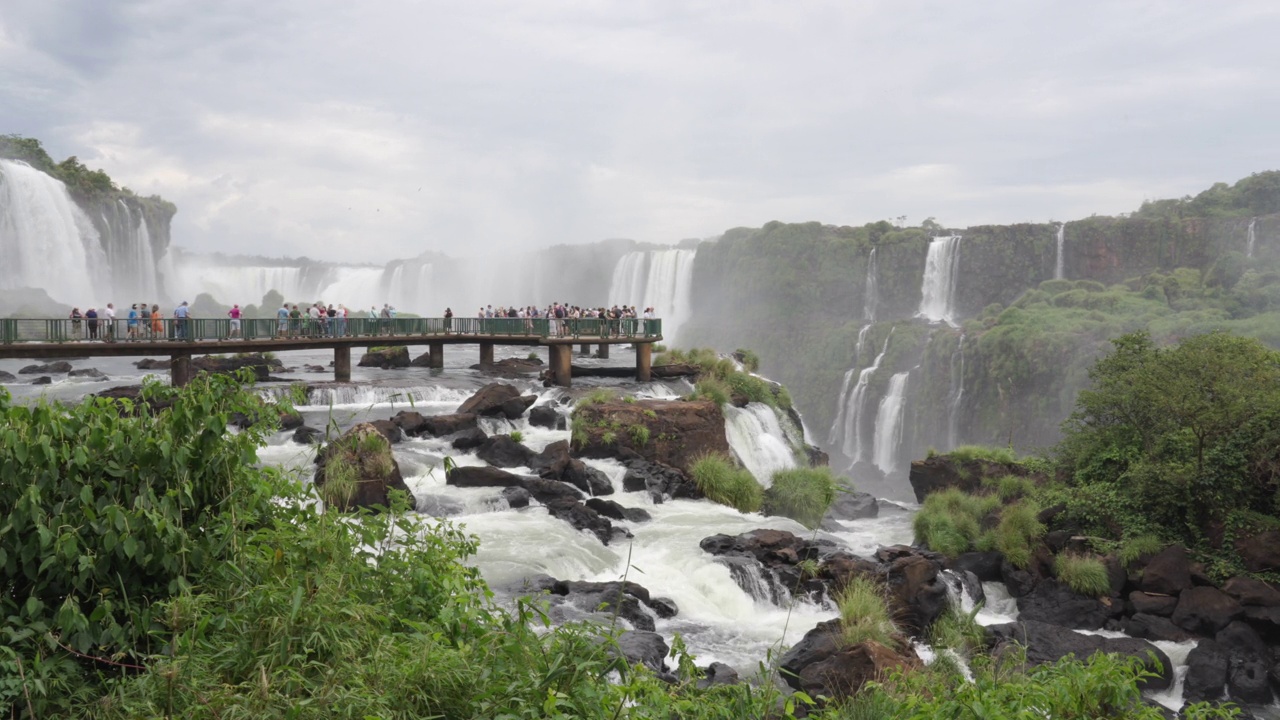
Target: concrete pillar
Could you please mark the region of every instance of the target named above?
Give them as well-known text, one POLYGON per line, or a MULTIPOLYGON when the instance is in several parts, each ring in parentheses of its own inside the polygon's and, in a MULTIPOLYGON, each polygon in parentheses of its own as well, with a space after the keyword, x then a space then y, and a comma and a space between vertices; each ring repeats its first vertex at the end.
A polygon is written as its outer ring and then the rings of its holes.
POLYGON ((571 386, 572 360, 572 346, 568 344, 553 344, 549 346, 550 352, 550 367, 552 371, 555 384, 566 388, 571 386))
POLYGON ((351 346, 338 346, 334 348, 334 373, 336 382, 351 382, 351 346))
POLYGON ((589 356, 591 351, 590 350, 590 344, 581 344, 580 349, 580 354, 583 356, 589 356))
POLYGON ((639 343, 635 345, 636 361, 636 377, 638 382, 649 382, 652 378, 651 368, 652 360, 652 343, 639 343))
POLYGON ((601 359, 609 359, 609 344, 600 344, 598 347, 597 357, 601 359))
POLYGON ((479 344, 479 353, 480 357, 479 362, 482 365, 490 365, 494 364, 494 343, 492 342, 481 341, 479 344))
POLYGON ((430 368, 443 369, 443 354, 444 342, 433 342, 429 343, 430 363, 430 368))
POLYGON ((189 383, 192 377, 191 365, 190 364, 191 356, 188 354, 176 354, 171 356, 171 384, 175 387, 182 387, 189 383))

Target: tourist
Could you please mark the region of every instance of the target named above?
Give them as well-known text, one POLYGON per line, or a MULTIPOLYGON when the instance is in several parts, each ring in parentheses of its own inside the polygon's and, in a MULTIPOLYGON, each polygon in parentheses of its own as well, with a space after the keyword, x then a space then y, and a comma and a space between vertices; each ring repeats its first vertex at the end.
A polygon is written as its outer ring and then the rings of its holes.
POLYGON ((115 325, 116 315, 113 303, 108 303, 104 309, 101 315, 103 319, 103 337, 106 342, 113 342, 115 338, 115 325))
POLYGON ((288 326, 290 314, 289 305, 286 303, 276 311, 277 323, 277 328, 276 337, 284 337, 288 335, 288 326))
POLYGON ((164 326, 164 321, 161 315, 159 305, 153 303, 151 307, 152 329, 153 336, 163 339, 165 337, 164 326))
POLYGON ((189 305, 187 301, 183 301, 174 311, 173 316, 175 323, 174 333, 176 339, 188 339, 188 321, 190 314, 189 305))
POLYGON ((345 338, 346 334, 348 311, 345 305, 339 304, 336 315, 337 323, 337 330, 336 334, 345 338))
POLYGON ((234 304, 227 314, 230 319, 230 325, 229 338, 239 338, 241 334, 241 318, 242 312, 238 304, 234 304))
POLYGON ((87 309, 84 315, 88 331, 88 339, 92 341, 98 339, 98 315, 95 309, 91 307, 87 309))
POLYGON ((137 339, 138 335, 138 306, 136 303, 132 305, 128 314, 127 325, 127 337, 131 340, 137 339))
POLYGON ((297 304, 294 304, 289 314, 290 320, 290 337, 295 337, 300 334, 302 321, 302 314, 297 304))
POLYGON ((450 334, 452 323, 453 314, 451 308, 447 306, 444 316, 444 330, 446 335, 450 334))
POLYGON ((82 314, 78 307, 72 310, 69 316, 71 323, 72 339, 82 339, 82 314))
POLYGON ((138 304, 138 313, 139 321, 138 334, 139 338, 146 336, 149 337, 151 333, 151 329, 150 325, 151 317, 148 304, 144 302, 138 304))

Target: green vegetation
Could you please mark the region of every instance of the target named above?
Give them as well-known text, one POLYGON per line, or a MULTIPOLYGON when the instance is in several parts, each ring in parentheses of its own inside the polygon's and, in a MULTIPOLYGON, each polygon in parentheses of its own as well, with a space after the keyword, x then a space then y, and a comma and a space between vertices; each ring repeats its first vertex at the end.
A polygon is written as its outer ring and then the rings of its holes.
POLYGON ((763 489, 749 471, 736 466, 729 458, 719 454, 707 454, 696 460, 690 468, 690 474, 695 484, 708 500, 732 507, 744 513, 759 512, 763 503, 763 489))
POLYGON ((834 499, 838 490, 837 482, 827 466, 816 468, 800 468, 775 472, 770 487, 763 492, 763 509, 766 514, 789 517, 812 529, 818 526, 834 499))
POLYGON ((986 462, 1010 465, 1020 464, 1017 454, 1012 448, 972 445, 965 445, 954 448, 947 455, 953 460, 960 463, 981 462, 986 462))
POLYGON ((520 443, 524 441, 524 436, 522 432, 517 430, 512 430, 509 434, 510 439, 516 443, 520 443))
POLYGON ((607 388, 596 388, 577 401, 576 407, 581 407, 587 405, 603 404, 609 402, 619 399, 619 393, 615 390, 607 388))
POLYGON ((871 641, 890 647, 898 645, 898 629, 892 620, 884 588, 876 581, 858 574, 839 592, 836 598, 844 640, 850 645, 871 641))
POLYGON ((740 348, 734 351, 733 355, 742 365, 747 372, 753 373, 758 372, 760 363, 759 357, 754 351, 747 349, 740 348))
POLYGON ((726 383, 716 378, 706 378, 698 381, 695 385, 694 392, 690 395, 690 399, 704 399, 713 401, 718 405, 725 405, 731 402, 732 391, 726 383))
POLYGON ((1077 593, 1090 596, 1104 596, 1110 593, 1111 586, 1106 567, 1101 559, 1094 557, 1066 554, 1061 554, 1055 560, 1055 573, 1059 579, 1077 593))
MULTIPOLYGON (((791 407, 791 397, 782 387, 738 369, 734 361, 719 355, 709 348, 696 348, 688 351, 673 349, 658 356, 654 361, 654 365, 679 364, 697 365, 700 369, 691 399, 711 399, 722 405, 731 401, 733 395, 741 395, 751 402, 765 403, 773 407, 786 409, 791 407)), ((759 362, 753 352, 747 357, 759 362)), ((750 353, 739 349, 738 353, 750 353)))
POLYGON ((949 649, 966 658, 970 658, 986 647, 986 634, 984 628, 975 620, 979 607, 968 613, 964 613, 953 607, 942 614, 929 629, 929 643, 936 649, 949 649))
POLYGON ((995 547, 1005 555, 1006 560, 1016 567, 1025 568, 1029 565, 1034 554, 1035 547, 1044 536, 1046 528, 1038 519, 1040 508, 1033 501, 1027 500, 1003 508, 1000 514, 1000 520, 995 531, 995 547))
POLYGON ((638 447, 643 447, 649 442, 650 436, 650 431, 647 426, 639 424, 635 424, 628 427, 628 432, 634 444, 638 447))
POLYGON ((1148 219, 1170 219, 1228 217, 1248 218, 1280 212, 1280 171, 1267 171, 1253 174, 1231 185, 1221 182, 1193 197, 1189 196, 1178 199, 1145 201, 1133 217, 1148 219))
POLYGON ((1167 545, 1156 536, 1152 535, 1142 535, 1135 537, 1131 537, 1122 544, 1117 556, 1122 565, 1128 566, 1140 558, 1158 553, 1167 545))
POLYGON ((1032 495, 1036 488, 1034 480, 1030 478, 1010 475, 995 477, 988 477, 983 479, 983 486, 993 490, 1002 501, 1008 503, 1032 495))
POLYGON ((149 210, 153 209, 171 218, 177 207, 157 196, 138 199, 130 189, 118 187, 103 170, 89 170, 75 155, 56 163, 37 139, 12 134, 0 136, 0 158, 9 158, 23 161, 36 169, 46 173, 63 182, 72 196, 81 201, 95 200, 119 195, 139 201, 149 210))
POLYGON ((988 517, 994 515, 1000 505, 999 497, 970 495, 954 488, 927 495, 921 509, 913 519, 913 527, 916 538, 933 550, 952 557, 972 549, 987 550, 994 549, 995 538, 989 530, 984 530, 984 526, 990 525, 988 517))

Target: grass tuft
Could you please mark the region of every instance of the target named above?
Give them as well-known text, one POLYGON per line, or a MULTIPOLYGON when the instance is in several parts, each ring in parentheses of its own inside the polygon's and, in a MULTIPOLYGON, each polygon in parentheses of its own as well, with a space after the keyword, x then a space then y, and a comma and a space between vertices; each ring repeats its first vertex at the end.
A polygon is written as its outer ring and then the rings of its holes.
POLYGON ((1023 501, 1004 508, 995 532, 995 545, 1012 565, 1019 568, 1025 568, 1029 565, 1034 554, 1034 546, 1045 534, 1046 528, 1038 519, 1039 507, 1031 501, 1023 501))
POLYGON ((897 644, 898 628, 892 620, 886 595, 882 585, 864 576, 856 576, 836 595, 836 603, 840 613, 841 626, 845 642, 852 646, 871 640, 891 648, 897 644))
POLYGON ((953 557, 988 542, 982 541, 984 520, 1000 506, 1000 500, 995 496, 970 495, 953 487, 944 491, 934 493, 925 498, 924 505, 912 521, 916 539, 935 551, 953 557))
POLYGON ((768 514, 789 517, 812 529, 818 526, 835 498, 837 484, 828 467, 815 468, 800 468, 775 472, 770 487, 764 491, 764 511, 768 514))
POLYGON ((998 477, 983 478, 983 486, 995 491, 1002 501, 1008 503, 1031 495, 1037 486, 1031 478, 1009 475, 998 477))
POLYGON ((522 432, 518 430, 514 430, 509 433, 510 439, 517 443, 523 442, 524 436, 522 432))
POLYGON ((1110 580, 1104 563, 1098 557, 1066 554, 1057 557, 1055 564, 1055 572, 1058 578, 1076 592, 1084 595, 1097 597, 1109 594, 1111 590, 1110 580))
POLYGON ((631 437, 634 444, 638 447, 643 447, 650 441, 650 430, 647 426, 639 424, 635 424, 628 427, 628 432, 631 437))
POLYGON ((1020 464, 1017 454, 1011 448, 1003 447, 994 447, 971 445, 957 447, 946 454, 952 459, 959 462, 983 461, 1006 464, 1020 464))
POLYGON ((696 485, 707 499, 732 507, 744 513, 757 512, 761 509, 763 501, 763 489, 749 471, 736 466, 729 458, 719 454, 707 454, 697 459, 690 468, 690 473, 696 485))
POLYGON ((1143 556, 1153 555, 1163 550, 1166 545, 1160 538, 1154 535, 1147 534, 1138 536, 1125 540, 1118 553, 1118 557, 1123 566, 1128 566, 1143 556))

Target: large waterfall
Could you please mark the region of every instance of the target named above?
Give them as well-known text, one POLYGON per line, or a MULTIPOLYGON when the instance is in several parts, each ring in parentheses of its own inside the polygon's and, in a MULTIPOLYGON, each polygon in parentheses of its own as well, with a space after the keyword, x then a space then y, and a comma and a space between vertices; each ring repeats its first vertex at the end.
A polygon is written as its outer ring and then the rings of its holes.
POLYGON ((665 249, 659 250, 630 252, 622 256, 614 267, 608 299, 610 305, 634 305, 639 311, 652 306, 663 321, 663 334, 671 343, 676 341, 679 328, 690 315, 692 288, 692 273, 696 249, 665 249))
POLYGON ((1057 229, 1056 238, 1055 272, 1054 279, 1065 279, 1065 273, 1064 247, 1065 241, 1065 223, 1061 223, 1057 229))
POLYGON ((961 235, 935 237, 929 245, 922 283, 922 297, 918 314, 933 322, 946 322, 953 325, 956 282, 961 235))
POLYGON ((886 394, 879 405, 875 423, 872 463, 888 476, 897 469, 898 453, 901 443, 904 402, 907 381, 910 371, 892 375, 886 394))

